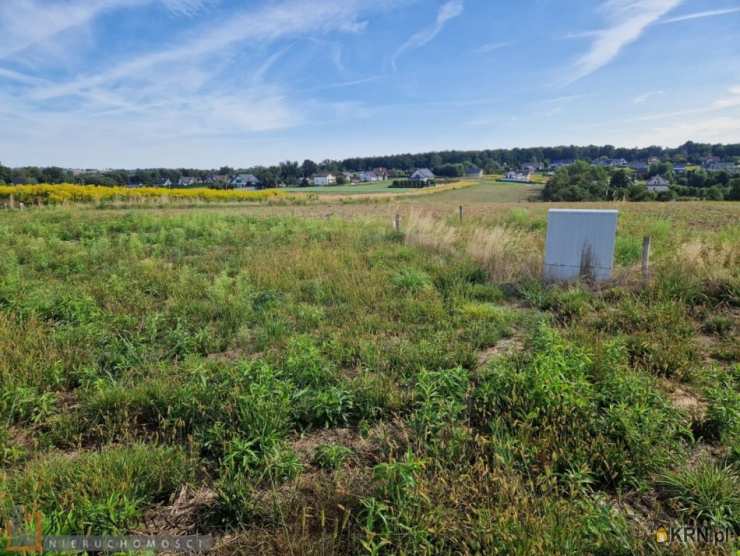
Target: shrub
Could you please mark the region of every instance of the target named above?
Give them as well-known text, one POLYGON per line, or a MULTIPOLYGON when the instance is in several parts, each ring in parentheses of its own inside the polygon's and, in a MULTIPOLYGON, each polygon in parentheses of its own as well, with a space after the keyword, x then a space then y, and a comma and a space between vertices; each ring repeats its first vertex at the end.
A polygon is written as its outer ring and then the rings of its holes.
POLYGON ((733 467, 721 467, 707 460, 703 460, 693 467, 672 472, 664 475, 659 479, 658 484, 664 494, 682 518, 699 523, 707 522, 716 528, 730 528, 736 531, 740 528, 740 476, 733 467))
POLYGON ((687 434, 686 423, 657 390, 648 378, 626 369, 624 348, 615 344, 597 366, 588 352, 569 343, 545 325, 541 325, 531 341, 531 356, 496 361, 485 373, 474 395, 475 422, 484 429, 517 437, 521 443, 515 454, 523 469, 532 466, 546 472, 553 472, 567 485, 575 469, 589 482, 602 486, 636 484, 680 454, 680 439, 687 434))
POLYGON ((344 446, 336 444, 321 444, 315 450, 313 459, 314 464, 324 469, 337 469, 343 465, 353 454, 353 450, 344 446))
POLYGON ((293 401, 295 418, 299 423, 310 426, 325 427, 333 427, 347 424, 353 412, 354 402, 351 392, 345 386, 326 386, 319 388, 305 389, 297 393, 293 401))
POLYGON ((729 446, 732 451, 730 455, 733 461, 740 462, 740 365, 736 364, 733 369, 727 371, 725 376, 719 375, 715 380, 716 382, 705 389, 705 394, 708 404, 703 430, 704 434, 711 440, 719 440, 724 446, 729 446))
POLYGON ((165 501, 181 486, 194 478, 196 464, 179 448, 140 444, 128 446, 108 446, 97 452, 84 452, 71 458, 61 454, 50 454, 30 461, 23 467, 10 473, 2 486, 12 504, 38 508, 44 516, 46 533, 51 534, 113 534, 126 532, 139 521, 148 505, 165 501))
POLYGON ((397 272, 391 279, 392 284, 399 289, 411 292, 418 292, 427 288, 431 287, 432 283, 431 278, 425 272, 411 268, 405 268, 397 272))

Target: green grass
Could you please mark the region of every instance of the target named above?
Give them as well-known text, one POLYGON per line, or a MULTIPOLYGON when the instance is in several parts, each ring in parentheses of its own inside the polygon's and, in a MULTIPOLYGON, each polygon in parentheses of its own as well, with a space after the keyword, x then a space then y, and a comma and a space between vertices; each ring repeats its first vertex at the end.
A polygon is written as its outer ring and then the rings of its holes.
POLYGON ((457 205, 474 205, 484 203, 516 203, 537 200, 543 186, 536 184, 526 185, 501 182, 494 177, 483 177, 479 183, 469 188, 455 191, 442 192, 431 197, 427 197, 422 200, 407 201, 421 204, 430 203, 449 204, 452 210, 456 209, 457 205))
POLYGON ((140 529, 148 513, 170 504, 185 485, 210 494, 193 517, 194 531, 232 535, 234 550, 249 553, 575 553, 628 554, 654 551, 641 524, 705 518, 737 529, 738 361, 733 346, 740 295, 737 261, 738 228, 731 218, 719 219, 712 204, 702 213, 679 204, 623 209, 617 249, 619 280, 608 285, 545 286, 525 270, 500 273, 501 261, 539 260, 545 229, 545 208, 538 205, 496 205, 507 188, 485 180, 471 188, 417 199, 414 206, 440 211, 442 237, 420 242, 391 231, 389 218, 364 218, 377 206, 349 205, 353 218, 306 218, 315 207, 272 207, 255 216, 241 209, 146 210, 117 211, 59 207, 0 213, 0 460, 0 520, 8 517, 12 504, 40 507, 47 533, 123 533, 140 529), (645 232, 654 236, 653 280, 648 285, 629 275, 645 232), (693 412, 672 399, 674 387, 696 393, 701 412, 693 412), (509 257, 469 244, 488 238, 508 241, 509 257), (626 511, 622 500, 655 500, 651 507, 626 511), (456 204, 464 198, 471 208, 462 224, 456 220, 456 204), (705 466, 695 466, 699 447, 710 454, 705 466))
POLYGON ((307 192, 331 194, 358 194, 381 193, 397 193, 409 191, 414 191, 414 189, 408 188, 391 189, 390 187, 394 180, 383 180, 378 182, 323 186, 314 186, 286 188, 285 191, 294 192, 307 192))

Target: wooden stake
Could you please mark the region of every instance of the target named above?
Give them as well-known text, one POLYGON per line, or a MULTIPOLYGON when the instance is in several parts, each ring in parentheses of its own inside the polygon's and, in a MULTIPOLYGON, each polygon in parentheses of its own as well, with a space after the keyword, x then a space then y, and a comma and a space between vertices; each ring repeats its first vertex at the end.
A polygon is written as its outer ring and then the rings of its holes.
POLYGON ((15 199, 13 194, 11 194, 10 197, 9 201, 9 205, 11 209, 15 208, 15 199))
POLYGON ((461 224, 463 222, 464 210, 462 204, 460 207, 459 205, 459 220, 461 224))
POLYGON ((394 229, 396 233, 400 233, 400 214, 396 213, 394 220, 394 229))
POLYGON ((642 275, 643 279, 647 281, 649 278, 649 262, 650 254, 651 240, 650 236, 645 236, 643 240, 642 259, 642 275))

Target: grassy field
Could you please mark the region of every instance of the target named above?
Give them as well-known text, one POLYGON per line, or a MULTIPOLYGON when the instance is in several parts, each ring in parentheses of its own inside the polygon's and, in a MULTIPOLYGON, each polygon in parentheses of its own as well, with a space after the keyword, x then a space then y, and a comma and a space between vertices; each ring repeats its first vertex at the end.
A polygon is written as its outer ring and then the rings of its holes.
POLYGON ((299 187, 287 188, 285 190, 291 192, 310 192, 322 194, 363 194, 387 192, 399 192, 410 191, 413 189, 392 189, 388 188, 392 185, 393 180, 384 180, 379 182, 369 183, 346 184, 344 185, 299 187))
POLYGON ((734 553, 740 545, 660 547, 655 539, 656 528, 696 522, 740 533, 740 264, 740 206, 730 203, 609 204, 620 209, 615 282, 605 285, 546 286, 539 280, 548 204, 526 203, 533 187, 485 182, 470 188, 387 202, 332 202, 301 205, 126 209, 69 206, 0 211, 0 521, 18 504, 40 509, 46 534, 113 533, 212 534, 219 553, 300 554, 571 554, 734 553), (653 238, 652 280, 645 285, 639 278, 640 244, 645 233, 653 238), (402 233, 392 231, 390 216, 402 213, 402 233), (456 217, 460 203, 467 209, 462 224, 456 217))

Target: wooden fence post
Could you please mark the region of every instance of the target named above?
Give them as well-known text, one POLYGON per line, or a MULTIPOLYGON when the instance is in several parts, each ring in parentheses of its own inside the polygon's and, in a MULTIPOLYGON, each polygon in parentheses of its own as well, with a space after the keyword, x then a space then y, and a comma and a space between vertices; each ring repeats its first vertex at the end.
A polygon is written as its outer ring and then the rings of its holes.
POLYGON ((459 208, 459 220, 461 224, 463 222, 464 210, 462 205, 460 205, 459 208))
POLYGON ((643 240, 642 259, 642 276, 645 281, 649 280, 649 262, 650 254, 651 240, 650 236, 645 236, 643 240))
POLYGON ((13 194, 11 194, 9 200, 9 207, 12 209, 16 208, 15 207, 15 199, 13 194))
POLYGON ((400 214, 396 213, 396 214, 394 218, 394 229, 396 233, 400 233, 400 214))

